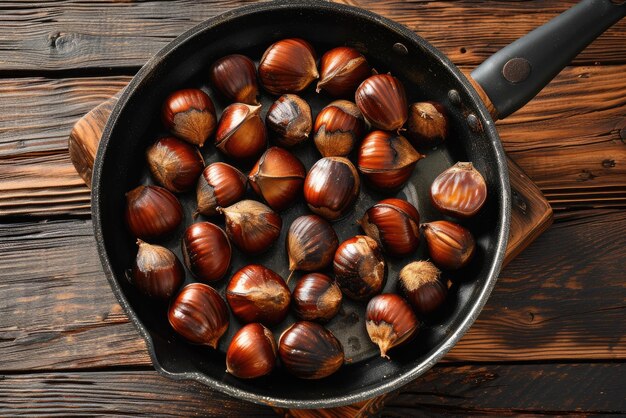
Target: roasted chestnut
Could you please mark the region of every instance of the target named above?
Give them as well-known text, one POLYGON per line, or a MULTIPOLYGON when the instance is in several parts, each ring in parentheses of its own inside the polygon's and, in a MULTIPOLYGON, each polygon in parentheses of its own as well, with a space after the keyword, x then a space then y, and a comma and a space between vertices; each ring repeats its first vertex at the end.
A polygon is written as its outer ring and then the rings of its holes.
POLYGON ((218 226, 208 222, 200 222, 190 225, 184 232, 182 240, 182 252, 185 264, 194 276, 201 281, 206 282, 212 282, 221 279, 226 273, 230 265, 231 257, 231 247, 225 232, 218 226))
POLYGON ((275 365, 277 356, 277 346, 272 332, 261 324, 257 323, 251 323, 242 327, 233 337, 227 351, 226 358, 227 372, 237 377, 247 379, 260 377, 270 373, 273 369, 275 365))
POLYGON ((431 259, 436 265, 444 269, 452 270, 461 268, 468 264, 471 260, 475 251, 475 241, 470 231, 462 226, 452 222, 446 221, 436 221, 420 225, 428 247, 431 259))
POLYGON ((311 110, 308 103, 295 94, 285 94, 278 98, 271 106, 266 116, 266 125, 269 131, 273 133, 273 139, 280 145, 286 147, 292 147, 300 144, 307 140, 312 128, 312 121, 311 110))
POLYGON ((308 273, 299 280, 294 289, 292 299, 292 303, 297 316, 304 320, 326 322, 333 318, 340 310, 342 299, 342 294, 340 288, 331 278, 324 274, 320 273, 308 273))
POLYGON ((371 75, 371 70, 364 56, 354 49, 349 47, 337 47, 325 53, 320 60, 320 79, 317 84, 317 93, 323 90, 335 97, 344 97, 354 94, 355 90, 361 82, 371 75))
POLYGON ((383 131, 373 131, 365 137, 359 149, 358 160, 358 169, 373 187, 384 190, 392 190, 400 188, 411 176, 417 162, 424 156, 417 152, 403 136, 383 131))
POLYGON ((444 303, 447 293, 447 286, 440 280, 441 272, 435 265, 428 261, 416 261, 408 264, 400 270, 398 284, 401 291, 417 313, 422 315, 426 315, 438 309, 444 303))
POLYGON ((277 147, 271 147, 262 155, 250 172, 248 177, 252 188, 257 194, 263 198, 272 209, 279 211, 283 210, 290 206, 301 193, 306 173, 305 167, 300 160, 284 149, 277 147))
POLYGON ((226 331, 229 324, 228 308, 219 293, 211 287, 202 283, 193 283, 185 286, 172 302, 169 309, 168 318, 173 329, 191 343, 209 346, 216 349, 219 340, 226 331))
POLYGON ((364 117, 369 121, 372 126, 387 131, 396 131, 402 128, 408 117, 408 106, 404 88, 401 82, 396 78, 387 74, 378 74, 370 77, 363 81, 356 91, 355 96, 355 101, 364 117))
POLYGON ((215 130, 217 118, 214 105, 210 97, 200 89, 183 89, 175 92, 168 96, 163 106, 162 113, 162 119, 165 126, 176 136, 192 144, 202 147, 207 139, 212 135, 215 130))
POLYGON ((316 65, 316 55, 313 48, 309 43, 302 39, 295 38, 281 40, 273 44, 266 50, 261 59, 259 64, 258 73, 261 83, 266 90, 272 94, 279 95, 286 93, 296 93, 305 89, 311 82, 319 77, 316 65))
POLYGON ((407 123, 407 137, 417 146, 432 146, 437 145, 444 141, 447 135, 448 129, 448 122, 445 110, 441 104, 434 102, 418 102, 410 105, 407 123))
POLYGON ((279 237, 282 225, 282 220, 279 215, 267 206, 259 202, 252 200, 244 200, 225 208, 218 208, 218 212, 222 213, 225 217, 226 231, 228 236, 240 250, 248 254, 253 255, 261 253, 267 250, 279 237))
POLYGON ((405 200, 394 198, 389 198, 381 201, 369 208, 359 222, 364 232, 370 237, 377 241, 384 251, 393 256, 402 257, 410 254, 416 251, 419 245, 419 214, 416 208, 411 204, 405 200))
POLYGON ((304 185, 304 198, 311 211, 331 221, 344 217, 352 208, 359 194, 360 188, 360 181, 359 176, 354 166, 348 159, 341 157, 326 157, 317 161, 312 167, 306 177, 304 185))
POLYGON ((381 294, 371 299, 368 304, 366 310, 366 329, 372 342, 379 346, 381 357, 388 359, 387 351, 408 341, 414 337, 418 331, 419 327, 419 323, 409 304, 402 298, 395 294, 381 294))
POLYGON ((314 141, 318 150, 324 157, 333 156, 347 157, 352 151, 365 132, 366 128, 363 117, 355 104, 346 100, 337 100, 326 106, 317 116, 314 127, 314 141))
POLYGON ((205 168, 197 183, 196 191, 198 207, 196 212, 208 216, 217 215, 217 207, 226 207, 235 203, 244 197, 246 190, 247 178, 243 173, 234 167, 228 164, 220 162, 215 162, 205 168))
POLYGON ((243 267, 233 275, 226 289, 226 298, 233 313, 238 319, 246 323, 259 322, 268 325, 276 324, 285 319, 289 309, 291 295, 289 289, 283 279, 275 272, 261 265, 252 264, 243 267))
POLYGON ((167 300, 175 293, 182 283, 184 279, 184 270, 179 260, 171 251, 164 247, 150 244, 137 239, 138 248, 138 252, 132 268, 132 283, 138 290, 149 297, 156 299, 167 300))
POLYGON ((483 177, 473 166, 472 162, 457 162, 454 166, 446 170, 437 177, 433 182, 430 190, 432 203, 438 210, 447 215, 462 218, 466 218, 474 216, 481 208, 486 200, 487 194, 487 189, 485 181, 483 177))
POLYGON ((204 161, 201 154, 197 148, 187 143, 172 137, 166 137, 160 139, 147 150, 146 155, 149 169, 155 181, 167 189, 172 192, 182 192, 190 190, 195 184, 204 167, 204 161))
POLYGON ((279 340, 279 355, 282 363, 288 372, 299 378, 306 379, 319 379, 329 376, 338 370, 344 364, 344 353, 342 345, 330 331, 317 323, 306 321, 301 321, 295 323, 283 332, 279 340))
POLYGON ((245 103, 245 104, 254 105, 258 104, 257 100, 258 90, 256 75, 256 68, 254 62, 246 56, 239 54, 232 54, 219 59, 212 65, 209 74, 212 85, 216 87, 226 98, 232 102, 245 103))
POLYGON ((216 147, 226 155, 236 160, 246 163, 254 160, 259 157, 266 147, 267 141, 267 136, 265 127, 260 117, 260 113, 261 105, 253 106, 241 103, 235 103, 228 106, 223 112, 218 125, 215 140, 216 147))
POLYGON ((335 252, 339 244, 337 234, 329 223, 317 215, 304 215, 295 219, 292 223, 287 234, 286 245, 289 258, 289 269, 292 271, 296 270, 313 271, 324 269, 332 262, 335 252))
POLYGON ((171 233, 176 229, 183 219, 183 213, 182 206, 173 194, 164 188, 156 186, 144 186, 142 185, 126 193, 126 204, 125 217, 128 228, 134 237, 144 240, 148 240, 162 237, 171 233))
POLYGON ((384 286, 386 279, 386 264, 380 248, 376 242, 369 236, 358 235, 345 241, 339 245, 334 257, 334 272, 337 283, 345 295, 352 299, 361 301, 366 300, 381 292, 384 286))

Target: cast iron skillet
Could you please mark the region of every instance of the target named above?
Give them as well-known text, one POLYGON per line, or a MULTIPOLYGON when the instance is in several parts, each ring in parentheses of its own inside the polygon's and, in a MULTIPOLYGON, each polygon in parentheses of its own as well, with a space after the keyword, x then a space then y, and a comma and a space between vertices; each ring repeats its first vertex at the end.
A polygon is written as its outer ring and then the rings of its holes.
MULTIPOLYGON (((223 14, 201 24, 172 41, 139 71, 125 90, 107 123, 96 159, 93 183, 93 214, 95 234, 103 266, 116 297, 145 339, 156 370, 171 378, 196 380, 240 399, 278 406, 304 408, 324 408, 357 402, 387 392, 406 384, 431 367, 457 342, 475 320, 495 284, 505 252, 510 220, 510 194, 506 161, 492 117, 471 83, 442 53, 404 26, 358 8, 317 1, 281 1, 252 5, 223 14), (145 168, 144 150, 164 131, 159 119, 161 105, 168 93, 183 87, 204 87, 216 101, 218 116, 225 104, 208 86, 208 67, 217 58, 237 51, 257 60, 272 42, 286 37, 302 37, 313 44, 319 56, 332 47, 348 44, 362 51, 378 72, 390 72, 404 81, 410 101, 435 100, 443 103, 450 113, 451 135, 445 147, 422 150, 428 157, 419 162, 410 183, 398 194, 416 204, 424 222, 443 218, 428 205, 428 188, 435 176, 458 160, 471 161, 487 180, 489 197, 478 218, 464 223, 475 233, 479 249, 472 265, 453 275, 455 282, 445 311, 425 324, 417 340, 392 352, 392 361, 381 359, 365 333, 362 319, 364 304, 344 303, 343 312, 328 325, 343 344, 349 363, 333 376, 317 382, 297 380, 279 368, 268 377, 254 380, 239 380, 225 373, 225 348, 239 325, 234 318, 217 351, 189 344, 174 334, 167 322, 166 307, 151 303, 138 295, 125 276, 137 249, 123 222, 124 193, 142 183, 151 183, 145 168)), ((586 0, 561 16, 494 55, 471 74, 493 102, 492 114, 505 117, 527 102, 587 44, 626 13, 626 7, 607 0, 586 0)), ((360 232, 354 222, 373 202, 384 197, 364 187, 353 215, 335 224, 341 241, 360 232)), ((288 272, 284 248, 280 245, 256 260, 286 277, 288 272)), ((332 99, 315 94, 313 85, 303 96, 310 102, 314 115, 332 99)), ((398 271, 408 260, 392 260, 385 292, 393 291, 398 271)), ((280 244, 292 219, 306 212, 302 203, 283 213, 284 226, 280 244)), ((188 225, 196 203, 194 193, 180 195, 188 225)), ((319 157, 312 147, 295 151, 308 168, 319 157)), ((159 242, 179 254, 181 227, 171 239, 159 242)), ((236 252, 229 275, 250 261, 236 252)), ((221 158, 210 144, 203 151, 207 164, 221 158)), ((294 320, 293 316, 273 329, 277 337, 294 320)), ((264 92, 261 98, 265 110, 274 99, 264 92)), ((227 280, 223 280, 215 287, 223 293, 227 280)), ((427 258, 422 245, 417 257, 427 258)), ((208 219, 221 225, 220 219, 208 219)))

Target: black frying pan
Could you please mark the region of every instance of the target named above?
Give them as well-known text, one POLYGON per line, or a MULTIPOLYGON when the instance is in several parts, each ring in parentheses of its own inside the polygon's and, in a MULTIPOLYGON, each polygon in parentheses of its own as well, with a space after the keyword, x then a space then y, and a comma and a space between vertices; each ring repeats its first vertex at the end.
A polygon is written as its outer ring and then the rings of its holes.
MULTIPOLYGON (((278 1, 241 8, 210 19, 172 41, 139 71, 122 95, 107 124, 95 162, 92 203, 95 234, 104 269, 117 298, 145 339, 156 370, 171 378, 195 380, 242 399, 276 406, 321 408, 348 404, 379 395, 404 385, 430 368, 457 342, 475 320, 495 284, 505 252, 510 220, 510 193, 505 156, 492 117, 473 85, 442 53, 407 28, 382 17, 354 7, 315 1, 278 1), (203 87, 213 96, 219 114, 224 105, 208 84, 208 68, 215 59, 237 51, 257 60, 271 43, 285 37, 301 37, 313 43, 318 55, 339 44, 357 47, 379 72, 389 72, 403 80, 410 101, 435 100, 443 103, 451 115, 451 135, 444 148, 424 150, 428 157, 419 162, 410 182, 398 195, 416 204, 424 221, 442 219, 428 204, 428 189, 434 177, 457 161, 471 161, 487 180, 489 197, 479 217, 464 223, 476 234, 479 251, 470 266, 454 275, 454 283, 445 311, 427 322, 417 340, 392 352, 392 361, 381 359, 367 337, 362 320, 364 305, 346 301, 340 314, 328 326, 342 342, 349 362, 339 372, 321 381, 300 381, 278 368, 270 376, 245 382, 225 373, 225 350, 233 334, 240 326, 234 318, 217 351, 188 344, 174 334, 167 321, 166 307, 148 302, 136 292, 125 276, 137 249, 123 222, 124 193, 142 183, 151 183, 145 166, 144 151, 159 135, 165 134, 159 119, 160 107, 168 93, 183 87, 203 87)), ((587 44, 626 14, 626 6, 607 0, 587 0, 493 56, 471 74, 493 103, 492 113, 503 118, 525 104, 587 44)), ((335 224, 341 240, 359 233, 354 220, 376 201, 385 197, 364 187, 352 216, 335 224)), ((286 277, 288 270, 284 248, 280 245, 256 259, 286 277)), ((313 85, 303 96, 310 102, 314 115, 332 99, 315 94, 313 85)), ((398 271, 408 260, 390 261, 386 291, 394 291, 398 271)), ((282 243, 289 223, 306 210, 302 203, 283 213, 282 243)), ((295 152, 308 169, 319 156, 311 146, 295 152)), ((180 196, 189 225, 196 197, 191 193, 180 196)), ((181 226, 173 238, 160 243, 179 253, 181 226)), ((229 274, 251 261, 236 252, 229 274)), ((210 144, 203 151, 207 164, 221 158, 210 144)), ((277 337, 295 319, 291 317, 273 329, 277 337)), ((265 109, 275 99, 264 93, 261 99, 265 109)), ((215 287, 222 292, 228 280, 224 280, 215 287)), ((426 259, 422 244, 418 257, 426 259)))

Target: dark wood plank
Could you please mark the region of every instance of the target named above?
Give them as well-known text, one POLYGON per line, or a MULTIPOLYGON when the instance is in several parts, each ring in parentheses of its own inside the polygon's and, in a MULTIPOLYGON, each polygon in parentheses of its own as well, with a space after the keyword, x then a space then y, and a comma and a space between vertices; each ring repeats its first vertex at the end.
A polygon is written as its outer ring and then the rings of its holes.
MULTIPOLYGON (((137 67, 142 65, 156 52, 181 33, 206 19, 252 1, 234 0, 170 1, 120 2, 113 0, 95 2, 70 0, 48 2, 8 1, 0 4, 0 47, 3 53, 0 59, 0 70, 55 70, 73 68, 86 68, 137 67)), ((488 7, 470 0, 459 1, 341 0, 341 2, 360 6, 405 24, 448 54, 455 63, 475 66, 496 51, 574 4, 573 0, 498 1, 490 2, 488 7)), ((626 22, 622 21, 603 35, 576 59, 575 63, 622 63, 626 61, 626 51, 623 47, 626 22)))
MULTIPOLYGON (((626 213, 618 211, 599 211, 587 217, 566 219, 552 227, 505 269, 485 309, 470 331, 447 357, 448 361, 495 361, 583 359, 626 359, 626 316, 623 250, 626 246, 626 213)), ((117 305, 102 272, 95 248, 90 221, 73 220, 22 224, 0 225, 0 276, 4 278, 0 284, 0 370, 11 371, 89 368, 93 367, 150 365, 143 341, 117 305)))

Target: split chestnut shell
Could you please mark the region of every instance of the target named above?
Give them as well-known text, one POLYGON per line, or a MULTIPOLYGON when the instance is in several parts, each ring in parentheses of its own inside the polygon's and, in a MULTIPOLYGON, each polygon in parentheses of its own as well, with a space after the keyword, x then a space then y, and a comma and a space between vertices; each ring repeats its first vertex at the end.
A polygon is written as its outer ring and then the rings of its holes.
POLYGON ((395 198, 391 198, 380 201, 366 211, 364 215, 359 221, 359 223, 366 234, 377 241, 388 254, 399 257, 406 256, 416 251, 419 245, 419 222, 420 218, 417 209, 411 204, 405 200, 395 198))
POLYGON ((485 181, 483 177, 473 166, 472 162, 457 162, 454 166, 446 170, 437 177, 433 182, 430 189, 432 204, 443 213, 453 217, 466 218, 476 215, 485 203, 487 196, 487 189, 485 181))
POLYGON ((353 48, 347 47, 337 47, 325 53, 320 60, 320 79, 317 84, 317 92, 323 90, 335 97, 343 97, 353 95, 356 89, 362 81, 371 75, 371 70, 367 61, 363 55, 353 48))
POLYGON ((387 74, 378 74, 370 77, 361 83, 356 92, 355 97, 355 101, 364 116, 370 123, 374 127, 387 131, 396 131, 402 128, 408 117, 408 106, 405 91, 401 82, 396 78, 387 74))
POLYGON ((466 266, 471 260, 475 252, 475 241, 473 236, 469 230, 462 226, 450 221, 436 221, 420 225, 428 247, 431 259, 436 265, 444 269, 453 270, 466 266))
POLYGON ((228 106, 223 112, 218 125, 215 140, 216 147, 226 155, 238 161, 245 163, 253 161, 265 150, 267 143, 267 135, 265 127, 259 115, 260 113, 261 105, 252 106, 242 103, 235 103, 228 106))
POLYGON ((338 248, 335 254, 334 261, 334 268, 335 278, 343 293, 350 298, 355 300, 364 301, 381 292, 385 284, 387 271, 386 264, 379 245, 369 236, 358 235, 343 242, 338 248))
POLYGON ((165 126, 168 129, 176 136, 192 144, 202 147, 207 139, 212 135, 215 130, 216 124, 216 114, 214 105, 211 99, 206 93, 199 89, 184 89, 176 91, 167 97, 163 106, 162 113, 162 119, 165 126))
POLYGON ((283 39, 273 44, 266 50, 261 59, 259 64, 258 73, 261 83, 266 90, 272 94, 279 95, 286 93, 296 93, 305 89, 311 82, 319 77, 316 65, 316 55, 314 49, 307 41, 297 38, 283 39))

